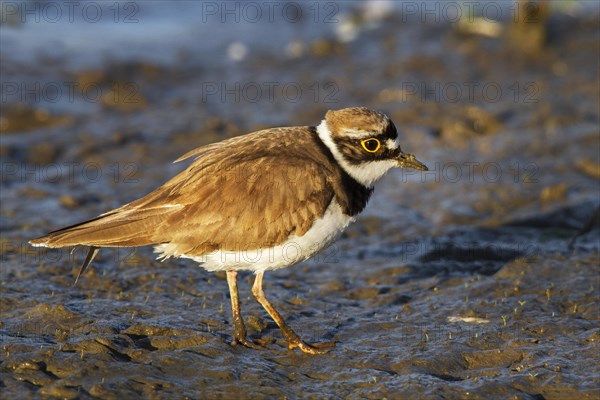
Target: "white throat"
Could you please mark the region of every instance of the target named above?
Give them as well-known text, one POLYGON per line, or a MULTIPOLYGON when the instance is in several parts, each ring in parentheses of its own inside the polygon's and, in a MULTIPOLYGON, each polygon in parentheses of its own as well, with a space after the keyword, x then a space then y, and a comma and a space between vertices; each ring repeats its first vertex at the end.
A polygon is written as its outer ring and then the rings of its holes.
POLYGON ((327 125, 326 121, 324 119, 316 128, 319 136, 323 143, 327 146, 338 163, 342 168, 346 172, 357 181, 366 187, 372 187, 375 181, 379 179, 390 169, 396 166, 398 164, 392 160, 386 160, 366 162, 359 165, 354 165, 347 161, 337 147, 332 138, 332 134, 327 125))

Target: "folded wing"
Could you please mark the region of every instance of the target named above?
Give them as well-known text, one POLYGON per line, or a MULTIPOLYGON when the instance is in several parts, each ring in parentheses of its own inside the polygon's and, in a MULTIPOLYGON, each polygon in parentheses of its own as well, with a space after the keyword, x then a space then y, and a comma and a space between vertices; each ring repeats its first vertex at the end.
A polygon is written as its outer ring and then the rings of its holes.
POLYGON ((82 245, 97 247, 123 247, 162 244, 168 244, 175 255, 199 256, 218 248, 231 251, 269 247, 283 242, 292 234, 302 236, 310 227, 315 219, 319 218, 333 199, 334 193, 330 180, 330 171, 316 158, 306 154, 297 142, 303 140, 282 129, 276 136, 262 132, 228 140, 226 144, 212 145, 189 152, 188 156, 199 156, 188 168, 154 191, 139 199, 91 220, 58 230, 30 242, 33 246, 60 247, 82 245), (285 141, 277 146, 265 145, 265 141, 285 141), (281 145, 288 146, 284 155, 280 150, 281 145))

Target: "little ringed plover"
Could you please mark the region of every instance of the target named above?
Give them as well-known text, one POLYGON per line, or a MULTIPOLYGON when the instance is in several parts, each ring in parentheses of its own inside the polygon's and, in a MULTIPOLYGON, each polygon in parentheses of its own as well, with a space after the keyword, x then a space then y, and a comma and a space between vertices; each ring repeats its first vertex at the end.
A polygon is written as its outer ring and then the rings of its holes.
POLYGON ((334 241, 365 207, 372 193, 374 183, 390 169, 397 167, 427 170, 426 166, 400 148, 396 127, 386 115, 363 107, 328 111, 319 126, 272 128, 229 139, 192 150, 177 160, 195 159, 189 167, 146 196, 87 221, 60 229, 30 241, 31 245, 55 248, 74 246, 90 246, 75 283, 102 247, 123 247, 153 245, 160 258, 181 257, 195 260, 208 271, 226 271, 232 306, 234 329, 232 344, 240 344, 254 348, 258 346, 247 338, 245 325, 240 310, 236 276, 240 270, 252 271, 256 276, 251 292, 281 329, 290 349, 297 347, 309 354, 325 353, 332 343, 308 344, 299 338, 265 296, 262 285, 264 272, 290 266, 307 259, 334 241))

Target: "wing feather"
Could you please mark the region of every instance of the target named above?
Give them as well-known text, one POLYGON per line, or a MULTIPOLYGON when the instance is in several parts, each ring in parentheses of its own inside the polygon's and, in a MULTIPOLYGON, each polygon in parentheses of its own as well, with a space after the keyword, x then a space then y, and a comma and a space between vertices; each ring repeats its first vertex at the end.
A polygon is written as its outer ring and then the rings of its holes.
POLYGON ((259 132, 195 149, 176 160, 197 157, 188 168, 154 191, 143 197, 91 220, 53 232, 30 242, 34 245, 52 247, 86 245, 98 247, 109 246, 137 246, 153 244, 169 244, 179 255, 200 256, 218 248, 234 251, 269 247, 283 242, 291 235, 302 236, 325 211, 334 197, 334 189, 330 179, 333 173, 321 154, 307 152, 305 146, 316 139, 309 129, 278 128, 259 132))

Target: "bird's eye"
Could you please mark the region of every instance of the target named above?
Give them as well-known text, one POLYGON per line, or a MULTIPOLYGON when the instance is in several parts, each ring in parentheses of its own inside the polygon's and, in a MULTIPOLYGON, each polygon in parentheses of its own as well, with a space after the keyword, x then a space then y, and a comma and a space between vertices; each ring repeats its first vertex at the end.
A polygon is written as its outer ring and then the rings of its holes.
POLYGON ((374 138, 371 138, 363 140, 361 142, 362 147, 368 152, 371 153, 377 152, 380 149, 381 145, 380 141, 378 139, 374 138))

